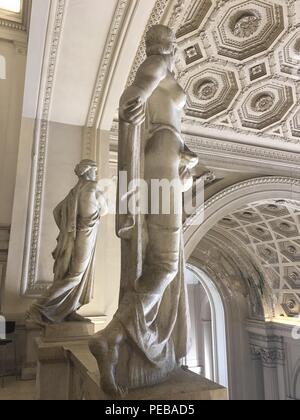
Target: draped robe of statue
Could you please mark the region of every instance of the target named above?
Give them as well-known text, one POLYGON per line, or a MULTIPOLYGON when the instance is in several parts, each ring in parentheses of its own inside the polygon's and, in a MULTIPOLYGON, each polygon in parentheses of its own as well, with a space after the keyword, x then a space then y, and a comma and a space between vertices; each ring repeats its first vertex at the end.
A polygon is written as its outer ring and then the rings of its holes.
MULTIPOLYGON (((117 234, 121 239, 121 283, 119 308, 115 316, 125 329, 128 339, 126 345, 122 345, 117 371, 117 383, 129 389, 156 384, 163 380, 178 367, 180 360, 187 355, 189 344, 189 316, 186 286, 184 277, 185 265, 182 229, 182 214, 172 215, 143 215, 139 213, 134 215, 120 214, 120 208, 126 208, 126 198, 131 197, 134 189, 125 196, 120 192, 119 210, 116 223, 117 234)), ((119 133, 119 172, 127 171, 129 184, 132 179, 145 179, 150 187, 152 174, 156 173, 158 179, 166 178, 170 181, 176 180, 183 184, 182 174, 188 168, 194 167, 198 161, 196 155, 189 151, 183 142, 181 135, 175 127, 161 124, 153 124, 153 107, 156 99, 154 94, 146 105, 146 122, 138 127, 120 120, 119 133), (158 142, 169 142, 167 156, 160 156, 158 142), (164 162, 168 165, 169 158, 171 169, 166 172, 162 170, 164 162), (157 168, 152 167, 157 164, 157 168)), ((182 207, 182 191, 170 195, 182 207)))
POLYGON ((55 323, 63 322, 69 316, 91 301, 93 286, 94 260, 97 235, 100 218, 100 209, 95 196, 96 182, 81 180, 70 192, 66 198, 58 205, 54 211, 54 217, 57 225, 60 231, 57 241, 57 246, 53 253, 55 261, 54 268, 54 281, 52 286, 46 294, 36 303, 32 307, 31 312, 38 312, 48 321, 55 323), (79 209, 81 197, 87 197, 85 213, 81 214, 79 209))

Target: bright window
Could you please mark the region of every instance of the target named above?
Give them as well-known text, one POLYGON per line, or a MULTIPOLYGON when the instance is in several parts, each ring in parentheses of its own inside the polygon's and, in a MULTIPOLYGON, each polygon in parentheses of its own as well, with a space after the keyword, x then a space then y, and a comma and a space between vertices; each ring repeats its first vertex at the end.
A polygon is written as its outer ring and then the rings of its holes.
POLYGON ((20 13, 21 9, 21 0, 0 0, 0 9, 3 9, 11 12, 20 13))
MULTIPOLYGON (((6 64, 5 57, 1 55, 0 56, 0 81, 2 78, 2 80, 6 79, 6 64)), ((1 319, 0 317, 0 321, 1 323, 1 319)), ((0 338, 1 340, 1 336, 0 338)))

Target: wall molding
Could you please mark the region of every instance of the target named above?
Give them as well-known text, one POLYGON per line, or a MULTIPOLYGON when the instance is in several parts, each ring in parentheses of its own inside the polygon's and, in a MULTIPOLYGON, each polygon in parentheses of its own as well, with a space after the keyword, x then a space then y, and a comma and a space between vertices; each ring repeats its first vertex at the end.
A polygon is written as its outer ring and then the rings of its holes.
POLYGON ((134 14, 138 1, 124 0, 119 0, 115 12, 100 64, 97 76, 92 98, 89 109, 86 123, 83 132, 82 157, 97 160, 97 141, 98 143, 97 131, 99 123, 99 117, 105 104, 105 100, 109 92, 110 81, 113 76, 115 66, 117 65, 119 54, 122 47, 125 35, 127 31, 130 20, 134 14))
POLYGON ((34 296, 40 295, 49 285, 45 283, 39 282, 37 278, 37 267, 39 252, 40 232, 46 165, 50 114, 51 110, 52 96, 56 73, 56 67, 59 54, 60 43, 66 9, 68 4, 68 0, 52 0, 49 15, 49 28, 46 40, 45 49, 46 53, 44 58, 41 84, 41 88, 36 118, 35 135, 33 149, 29 206, 28 220, 22 278, 21 289, 21 295, 34 296))

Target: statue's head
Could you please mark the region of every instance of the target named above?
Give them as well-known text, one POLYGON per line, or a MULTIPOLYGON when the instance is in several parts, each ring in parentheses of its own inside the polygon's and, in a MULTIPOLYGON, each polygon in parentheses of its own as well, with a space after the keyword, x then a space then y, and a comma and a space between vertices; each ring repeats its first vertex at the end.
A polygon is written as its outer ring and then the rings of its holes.
POLYGON ((153 25, 148 31, 146 35, 146 52, 148 57, 152 55, 163 55, 170 56, 174 59, 177 49, 177 43, 175 34, 172 29, 166 26, 162 25, 153 25))
POLYGON ((89 181, 96 181, 97 177, 98 167, 96 162, 92 160, 86 159, 84 160, 83 160, 76 166, 75 170, 75 174, 81 179, 83 179, 89 181))

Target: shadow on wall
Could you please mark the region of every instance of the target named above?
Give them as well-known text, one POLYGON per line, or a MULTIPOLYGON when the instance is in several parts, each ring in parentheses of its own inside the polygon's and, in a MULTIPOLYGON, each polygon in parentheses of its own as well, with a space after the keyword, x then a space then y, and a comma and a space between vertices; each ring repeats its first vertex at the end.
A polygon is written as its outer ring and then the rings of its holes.
POLYGON ((6 78, 6 61, 4 56, 0 55, 0 80, 5 80, 6 78))

